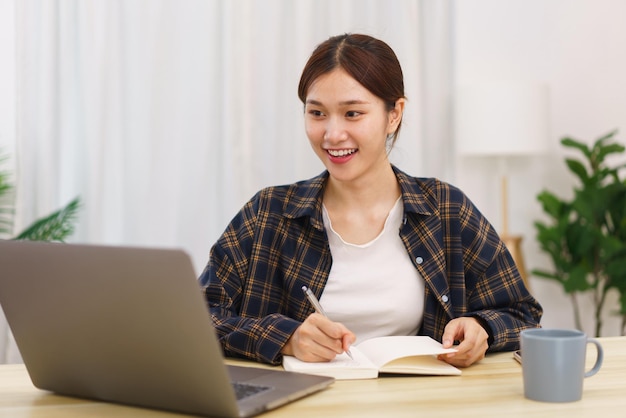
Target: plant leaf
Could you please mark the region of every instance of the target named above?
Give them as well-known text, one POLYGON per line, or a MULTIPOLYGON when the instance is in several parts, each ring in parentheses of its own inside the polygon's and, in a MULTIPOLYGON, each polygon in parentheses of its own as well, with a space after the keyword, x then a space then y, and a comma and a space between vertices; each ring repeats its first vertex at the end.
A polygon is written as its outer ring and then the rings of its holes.
POLYGON ((43 218, 38 219, 18 235, 15 239, 20 240, 49 241, 58 241, 62 242, 74 232, 74 224, 78 210, 80 207, 80 198, 75 198, 63 208, 43 218))
POLYGON ((566 159, 566 164, 570 170, 578 177, 583 185, 587 185, 590 180, 590 176, 589 176, 585 167, 580 161, 571 159, 566 159))
POLYGON ((596 143, 602 143, 610 139, 618 133, 618 130, 616 129, 604 135, 596 140, 596 143))
POLYGON ((564 203, 557 196, 550 192, 546 190, 544 190, 537 196, 537 200, 542 204, 543 210, 553 218, 558 219, 562 216, 564 209, 564 203))
POLYGON ((604 161, 605 157, 610 154, 623 152, 626 148, 624 146, 620 144, 614 143, 615 144, 611 144, 601 147, 598 153, 598 161, 604 161))
POLYGON ((566 293, 570 293, 578 291, 585 291, 591 288, 591 286, 587 280, 587 269, 581 266, 575 266, 569 273, 567 280, 563 280, 564 289, 566 293))
POLYGON ((573 139, 569 137, 568 137, 561 139, 561 144, 566 147, 573 148, 580 150, 586 158, 590 158, 591 156, 591 149, 585 144, 579 141, 573 139))

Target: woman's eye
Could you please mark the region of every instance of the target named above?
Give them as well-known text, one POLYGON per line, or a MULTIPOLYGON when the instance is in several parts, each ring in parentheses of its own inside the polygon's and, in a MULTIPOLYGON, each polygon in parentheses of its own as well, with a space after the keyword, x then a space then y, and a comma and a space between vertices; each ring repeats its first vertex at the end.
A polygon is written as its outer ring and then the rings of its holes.
POLYGON ((320 117, 324 115, 323 114, 321 111, 312 109, 307 112, 312 116, 316 117, 320 117))
POLYGON ((346 112, 346 117, 350 118, 354 118, 361 115, 361 113, 357 111, 350 111, 346 112))

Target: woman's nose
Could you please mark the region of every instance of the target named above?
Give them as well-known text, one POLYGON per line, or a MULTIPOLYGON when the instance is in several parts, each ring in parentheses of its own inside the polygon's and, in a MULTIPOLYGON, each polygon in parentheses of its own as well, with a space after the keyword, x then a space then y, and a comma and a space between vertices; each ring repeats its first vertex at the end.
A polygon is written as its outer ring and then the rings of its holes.
POLYGON ((324 140, 330 142, 336 142, 344 140, 347 138, 347 133, 343 121, 339 120, 336 118, 330 118, 327 123, 324 135, 324 140))

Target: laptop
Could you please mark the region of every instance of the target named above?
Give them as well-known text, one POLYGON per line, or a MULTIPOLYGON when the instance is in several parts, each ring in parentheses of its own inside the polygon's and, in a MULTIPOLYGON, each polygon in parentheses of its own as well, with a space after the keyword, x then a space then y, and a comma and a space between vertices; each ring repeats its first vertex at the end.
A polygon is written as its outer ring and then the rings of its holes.
POLYGON ((64 395, 203 416, 232 417, 253 416, 326 388, 333 382, 332 378, 287 372, 282 369, 226 365, 191 259, 184 250, 15 241, 0 241, 0 301, 33 384, 38 388, 64 395), (242 389, 250 394, 238 400, 235 392, 242 389))

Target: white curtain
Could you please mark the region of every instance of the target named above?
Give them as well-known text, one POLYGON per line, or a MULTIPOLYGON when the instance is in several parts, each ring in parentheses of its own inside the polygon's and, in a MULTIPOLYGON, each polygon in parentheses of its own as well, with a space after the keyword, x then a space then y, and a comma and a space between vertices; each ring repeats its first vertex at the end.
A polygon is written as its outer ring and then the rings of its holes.
MULTIPOLYGON (((303 130, 302 107, 296 92, 300 73, 315 45, 332 35, 348 32, 364 32, 385 40, 394 48, 403 66, 408 104, 402 132, 391 160, 413 175, 445 175, 449 138, 444 130, 431 127, 440 119, 432 113, 446 114, 440 103, 432 109, 428 124, 421 115, 424 99, 432 101, 432 91, 424 96, 422 70, 422 2, 417 0, 389 1, 383 0, 106 0, 15 0, 17 97, 16 102, 17 230, 80 195, 83 204, 73 242, 180 247, 190 252, 198 271, 204 266, 210 247, 242 204, 263 186, 297 181, 318 174, 324 168, 311 150, 303 130), (442 137, 422 140, 424 130, 442 137)), ((427 1, 426 13, 447 16, 445 3, 427 1)), ((3 351, 0 339, 0 361, 20 361, 13 350, 3 351)))

